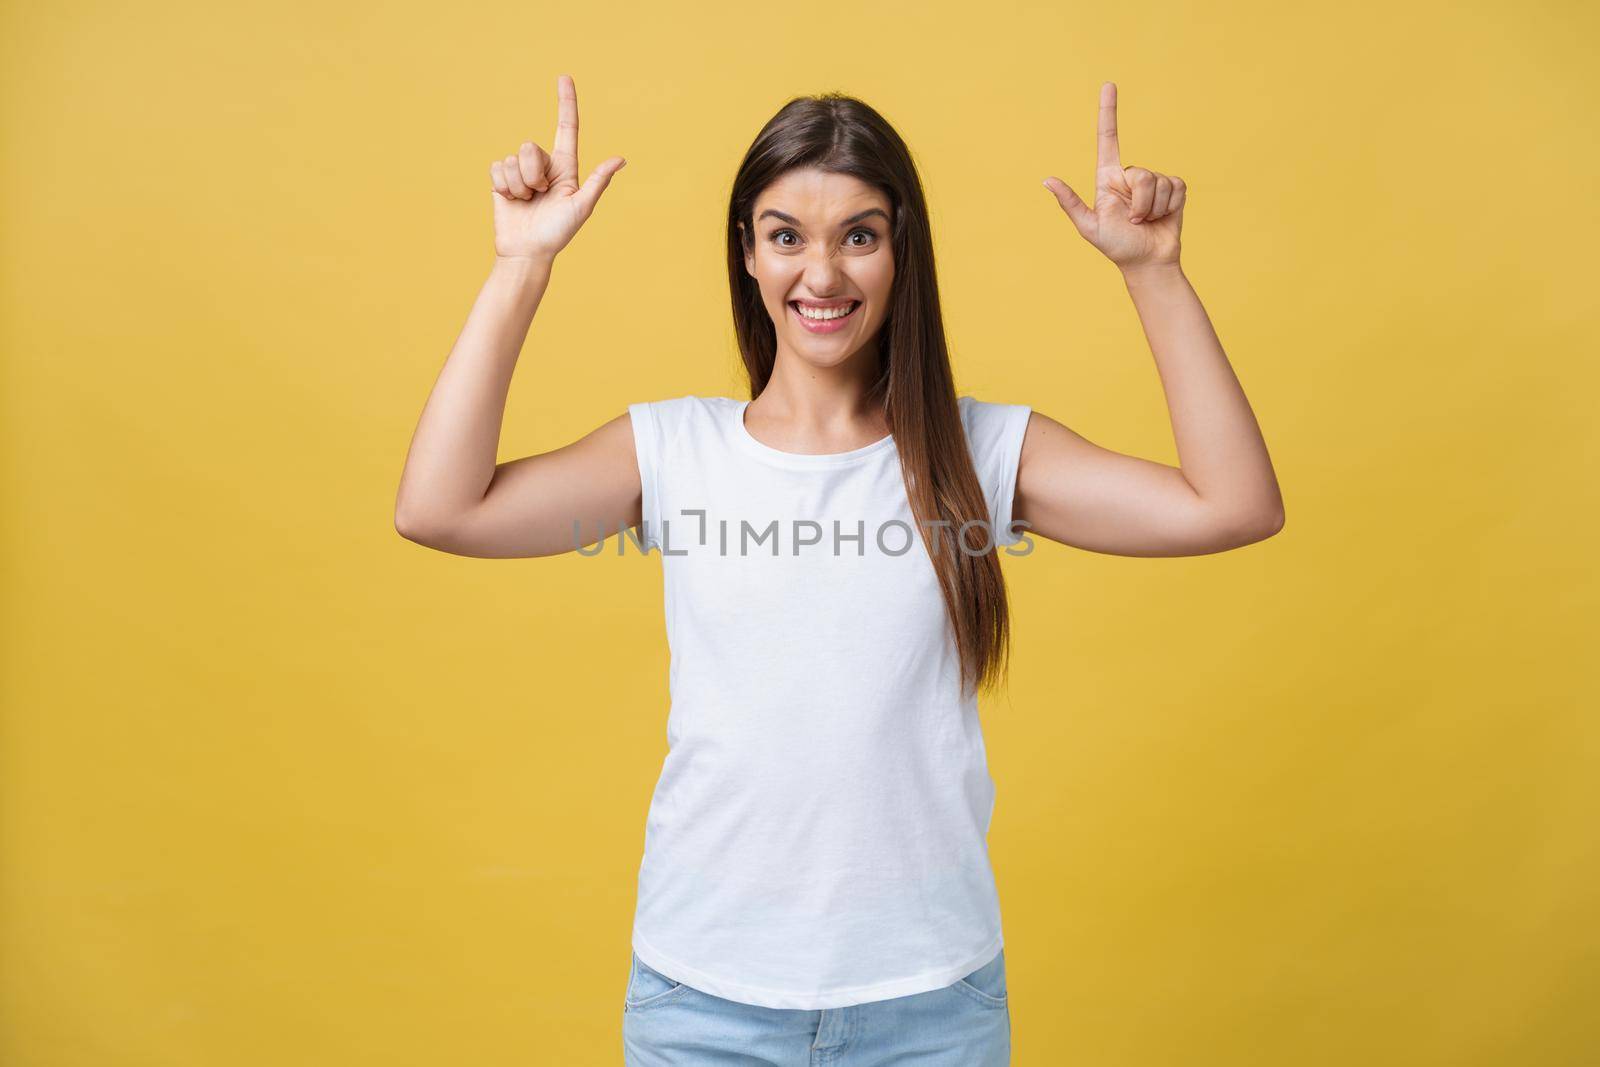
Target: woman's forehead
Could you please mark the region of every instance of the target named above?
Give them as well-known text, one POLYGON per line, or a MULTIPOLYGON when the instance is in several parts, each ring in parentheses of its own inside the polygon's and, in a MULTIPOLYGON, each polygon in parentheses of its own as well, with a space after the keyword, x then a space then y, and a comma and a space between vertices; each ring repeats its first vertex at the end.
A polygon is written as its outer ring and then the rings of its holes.
POLYGON ((767 186, 756 199, 755 210, 756 215, 769 208, 809 221, 824 223, 874 206, 889 210, 889 200, 876 188, 851 175, 814 168, 800 168, 781 175, 767 186))

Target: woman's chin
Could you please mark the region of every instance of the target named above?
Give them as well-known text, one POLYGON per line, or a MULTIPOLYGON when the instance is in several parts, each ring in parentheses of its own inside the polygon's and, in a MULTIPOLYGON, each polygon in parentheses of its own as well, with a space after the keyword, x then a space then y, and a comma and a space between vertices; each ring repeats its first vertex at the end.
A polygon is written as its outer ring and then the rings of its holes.
POLYGON ((819 370, 843 365, 865 352, 876 352, 876 344, 870 341, 864 344, 839 342, 823 342, 811 337, 795 339, 791 347, 794 354, 804 363, 819 370))

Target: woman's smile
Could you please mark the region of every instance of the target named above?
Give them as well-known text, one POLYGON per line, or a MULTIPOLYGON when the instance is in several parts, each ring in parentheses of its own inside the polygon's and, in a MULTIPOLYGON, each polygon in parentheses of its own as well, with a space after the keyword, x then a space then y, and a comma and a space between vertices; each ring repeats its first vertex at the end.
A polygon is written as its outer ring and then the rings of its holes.
POLYGON ((819 334, 831 333, 842 329, 862 305, 862 301, 849 301, 837 304, 823 305, 790 301, 788 305, 795 317, 808 332, 819 334))

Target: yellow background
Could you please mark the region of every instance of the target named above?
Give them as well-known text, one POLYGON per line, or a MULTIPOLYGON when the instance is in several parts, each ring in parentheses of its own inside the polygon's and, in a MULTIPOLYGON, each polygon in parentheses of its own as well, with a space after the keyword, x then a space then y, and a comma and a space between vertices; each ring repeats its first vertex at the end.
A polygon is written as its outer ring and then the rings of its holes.
POLYGON ((616 1064, 644 815, 665 748, 666 666, 658 556, 482 561, 429 552, 394 533, 393 496, 414 421, 491 262, 488 161, 554 132, 556 75, 577 80, 583 173, 614 152, 630 160, 559 264, 512 386, 502 458, 558 448, 641 399, 740 392, 721 253, 726 195, 738 160, 762 123, 792 94, 842 88, 878 107, 912 145, 932 202, 945 309, 961 391, 1037 407, 1107 447, 1175 463, 1161 386, 1118 272, 1078 236, 1040 180, 1052 173, 1091 196, 1097 86, 1118 82, 1124 159, 1188 181, 1184 261, 1262 423, 1287 501, 1287 528, 1273 540, 1214 557, 1156 560, 1100 556, 1045 542, 1006 565, 1017 615, 1013 687, 983 711, 998 801, 990 844, 1003 906, 1018 1065, 1571 1065, 1600 1061, 1596 611, 1595 8, 1573 4, 900 5, 410 4, 9 4, 1 17, 4 653, 0 809, 0 1060, 14 1067, 616 1064))

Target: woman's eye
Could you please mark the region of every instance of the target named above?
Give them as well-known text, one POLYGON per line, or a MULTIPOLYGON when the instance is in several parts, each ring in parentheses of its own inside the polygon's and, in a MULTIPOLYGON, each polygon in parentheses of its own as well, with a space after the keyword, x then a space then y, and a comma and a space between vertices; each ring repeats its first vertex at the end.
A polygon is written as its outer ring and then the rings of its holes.
MULTIPOLYGON (((868 228, 860 228, 851 232, 846 239, 846 243, 857 248, 866 247, 878 238, 876 232, 868 228), (856 242, 852 239, 858 235, 864 235, 870 240, 866 242, 856 242)), ((794 231, 789 229, 781 229, 770 234, 768 238, 781 247, 796 247, 792 244, 786 244, 783 240, 784 236, 797 237, 794 231)))

